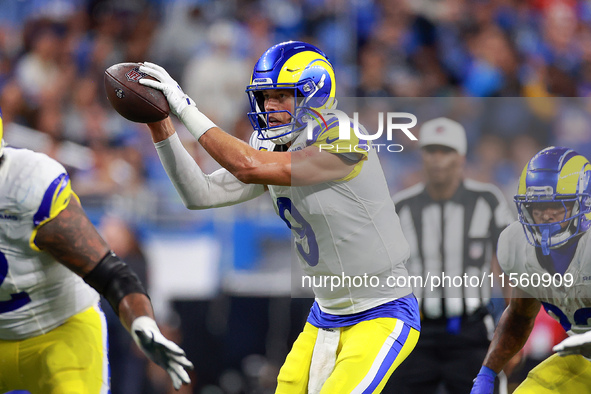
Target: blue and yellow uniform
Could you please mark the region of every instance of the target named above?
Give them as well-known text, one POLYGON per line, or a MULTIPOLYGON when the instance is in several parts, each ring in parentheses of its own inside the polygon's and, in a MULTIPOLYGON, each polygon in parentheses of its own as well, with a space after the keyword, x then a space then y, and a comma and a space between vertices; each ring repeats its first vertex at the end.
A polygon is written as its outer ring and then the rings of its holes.
POLYGON ((23 149, 4 148, 0 166, 0 263, 0 392, 19 389, 27 390, 33 393, 101 393, 108 392, 109 377, 107 356, 106 325, 104 317, 98 306, 99 295, 78 276, 35 245, 35 237, 39 227, 57 216, 75 196, 72 191, 69 178, 63 166, 46 155, 23 149))
MULTIPOLYGON (((343 284, 337 288, 323 285, 314 287, 315 301, 304 329, 296 341, 279 375, 277 393, 379 393, 396 367, 408 356, 418 341, 420 326, 417 301, 409 286, 395 287, 388 278, 408 277, 404 264, 409 255, 409 247, 403 235, 376 152, 368 141, 360 140, 351 129, 350 140, 339 139, 339 125, 336 117, 329 117, 314 128, 313 139, 309 140, 306 133, 301 133, 291 144, 289 152, 312 146, 339 155, 356 165, 346 177, 329 182, 306 186, 268 186, 276 211, 292 230, 294 238, 294 255, 306 275, 321 278, 344 275, 352 277, 373 276, 380 284, 375 287, 343 284)), ((255 132, 249 142, 257 149, 275 150, 273 142, 257 140, 255 132)))
MULTIPOLYGON (((520 289, 540 301, 549 315, 558 321, 569 335, 583 334, 591 331, 591 234, 588 230, 591 226, 591 165, 587 159, 570 149, 558 147, 549 147, 539 152, 524 168, 515 200, 519 214, 519 222, 515 222, 502 232, 499 240, 497 256, 501 267, 520 289), (559 221, 534 220, 534 209, 544 212, 549 203, 564 210, 564 217, 558 217, 559 221), (567 214, 569 203, 571 212, 567 214)), ((569 355, 562 357, 555 353, 530 372, 526 380, 514 392, 521 394, 568 393, 591 393, 591 361, 580 355, 569 355)))

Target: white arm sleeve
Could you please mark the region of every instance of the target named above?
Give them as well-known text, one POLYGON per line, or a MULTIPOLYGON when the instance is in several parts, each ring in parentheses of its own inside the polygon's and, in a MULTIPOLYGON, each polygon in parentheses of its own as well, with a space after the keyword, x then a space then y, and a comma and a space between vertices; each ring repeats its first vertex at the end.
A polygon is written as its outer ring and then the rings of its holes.
POLYGON ((186 207, 193 210, 232 205, 252 199, 264 193, 265 189, 263 185, 255 184, 246 184, 240 181, 224 168, 218 170, 209 175, 204 174, 193 158, 184 148, 176 132, 168 139, 155 143, 156 150, 167 174, 171 180, 186 207))

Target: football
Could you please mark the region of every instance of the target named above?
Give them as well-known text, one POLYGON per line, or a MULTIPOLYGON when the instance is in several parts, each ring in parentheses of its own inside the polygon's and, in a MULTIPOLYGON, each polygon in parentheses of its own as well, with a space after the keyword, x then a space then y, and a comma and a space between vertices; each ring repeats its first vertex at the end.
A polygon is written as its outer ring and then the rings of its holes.
POLYGON ((146 78, 155 79, 139 71, 140 63, 119 63, 110 67, 105 71, 104 80, 105 88, 108 100, 115 110, 125 118, 133 122, 148 123, 159 121, 164 119, 169 115, 170 109, 167 101, 163 93, 158 90, 142 85, 138 82, 142 78, 146 78))

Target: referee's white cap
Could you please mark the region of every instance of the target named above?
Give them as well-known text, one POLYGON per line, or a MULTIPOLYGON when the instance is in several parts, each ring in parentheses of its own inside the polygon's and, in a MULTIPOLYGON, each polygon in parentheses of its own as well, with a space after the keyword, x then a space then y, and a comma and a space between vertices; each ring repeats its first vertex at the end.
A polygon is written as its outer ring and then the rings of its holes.
POLYGON ((467 149, 467 141, 464 127, 459 123, 448 118, 441 117, 427 121, 420 127, 419 146, 422 147, 430 145, 440 145, 452 148, 457 151, 460 155, 465 156, 467 149))

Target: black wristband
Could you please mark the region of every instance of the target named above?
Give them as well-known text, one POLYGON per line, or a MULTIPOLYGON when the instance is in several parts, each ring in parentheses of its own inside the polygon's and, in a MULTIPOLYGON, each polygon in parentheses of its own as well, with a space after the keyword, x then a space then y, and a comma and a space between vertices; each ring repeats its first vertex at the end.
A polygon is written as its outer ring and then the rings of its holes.
POLYGON ((111 251, 97 264, 93 270, 83 277, 83 280, 105 297, 117 315, 119 317, 119 303, 126 295, 134 293, 140 293, 147 296, 147 293, 137 275, 129 267, 129 266, 111 251))

